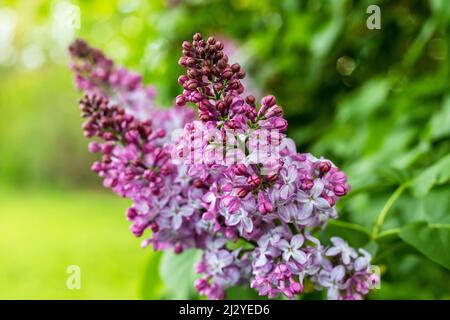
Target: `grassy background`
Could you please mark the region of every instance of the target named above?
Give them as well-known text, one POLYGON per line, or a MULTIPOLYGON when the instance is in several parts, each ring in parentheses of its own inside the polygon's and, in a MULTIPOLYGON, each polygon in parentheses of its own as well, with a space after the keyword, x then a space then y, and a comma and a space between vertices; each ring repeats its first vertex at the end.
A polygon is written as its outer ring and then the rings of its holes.
POLYGON ((142 297, 141 286, 142 277, 146 262, 149 258, 148 251, 139 250, 139 241, 129 235, 127 223, 122 214, 129 201, 106 194, 93 194, 89 192, 79 192, 41 191, 22 193, 3 191, 0 195, 0 257, 1 264, 0 281, 0 299, 134 299, 142 297), (66 286, 67 275, 66 270, 69 265, 78 265, 81 270, 81 290, 69 290, 66 286))

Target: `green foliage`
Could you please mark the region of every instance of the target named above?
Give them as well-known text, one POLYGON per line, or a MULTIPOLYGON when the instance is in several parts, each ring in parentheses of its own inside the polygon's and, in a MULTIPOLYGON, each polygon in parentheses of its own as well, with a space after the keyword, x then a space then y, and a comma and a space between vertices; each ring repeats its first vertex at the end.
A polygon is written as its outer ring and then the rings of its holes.
POLYGON ((429 224, 425 222, 417 222, 403 227, 400 231, 400 238, 417 249, 429 258, 450 270, 450 252, 448 245, 450 242, 450 224, 429 224))
POLYGON ((193 265, 200 260, 202 252, 199 250, 193 249, 189 249, 178 255, 170 251, 164 252, 163 256, 161 260, 159 269, 161 277, 163 280, 167 291, 168 297, 176 299, 188 299, 195 296, 194 282, 198 277, 194 271, 193 265))

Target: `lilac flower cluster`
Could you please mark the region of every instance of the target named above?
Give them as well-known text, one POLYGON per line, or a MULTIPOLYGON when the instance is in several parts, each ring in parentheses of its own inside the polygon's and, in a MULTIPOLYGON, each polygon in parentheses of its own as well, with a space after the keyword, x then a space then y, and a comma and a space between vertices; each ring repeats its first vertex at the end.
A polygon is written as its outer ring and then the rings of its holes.
POLYGON ((238 285, 249 285, 263 295, 273 298, 281 294, 291 298, 303 293, 305 281, 313 283, 317 289, 327 289, 329 299, 361 299, 379 279, 370 272, 370 254, 360 248, 360 255, 341 238, 332 238, 333 247, 323 246, 313 234, 319 229, 326 227, 328 220, 337 218, 335 203, 349 191, 346 176, 331 161, 305 153, 297 153, 295 143, 286 136, 287 122, 274 96, 263 97, 259 104, 252 95, 244 96, 245 88, 241 81, 246 75, 239 63, 230 64, 221 42, 211 37, 206 40, 199 34, 195 34, 192 42, 183 42, 183 55, 178 64, 187 70, 177 81, 184 88, 173 109, 159 109, 153 105, 153 96, 137 76, 117 67, 99 51, 79 40, 70 47, 78 86, 88 94, 81 102, 82 115, 87 119, 84 128, 87 137, 97 137, 102 141, 90 143, 90 151, 102 153, 102 160, 93 164, 93 170, 104 178, 104 185, 134 202, 126 214, 132 225, 131 230, 137 236, 142 236, 147 228, 153 232, 142 244, 152 244, 154 250, 172 248, 178 253, 192 247, 203 250, 202 258, 195 270, 202 275, 195 283, 195 288, 210 299, 224 299, 227 288, 238 285), (184 105, 189 102, 198 107, 198 121, 194 118, 191 110, 184 105), (167 137, 170 131, 176 131, 171 140, 167 137))

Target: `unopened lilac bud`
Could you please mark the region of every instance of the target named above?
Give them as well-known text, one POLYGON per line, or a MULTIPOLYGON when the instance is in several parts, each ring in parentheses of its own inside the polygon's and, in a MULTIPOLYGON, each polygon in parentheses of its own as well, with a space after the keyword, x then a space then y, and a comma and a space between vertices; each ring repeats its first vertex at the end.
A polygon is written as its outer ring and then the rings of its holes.
POLYGON ((181 75, 178 79, 178 83, 181 85, 182 85, 187 81, 190 79, 185 75, 181 75))
POLYGON ((181 67, 186 68, 187 66, 187 62, 186 60, 187 58, 183 56, 184 57, 181 57, 178 61, 178 63, 181 67))
POLYGON ((208 44, 213 45, 216 43, 216 39, 213 37, 209 37, 207 40, 208 44))
POLYGON ((186 50, 190 50, 192 46, 190 42, 186 41, 185 40, 182 44, 183 49, 186 50))
POLYGON ((96 142, 90 142, 88 148, 88 150, 92 153, 96 153, 101 151, 101 146, 96 142))
POLYGON ((303 291, 303 286, 298 282, 292 281, 290 285, 290 290, 295 294, 301 294, 303 291))
POLYGON ((184 95, 178 95, 176 98, 176 105, 179 106, 184 106, 186 103, 186 99, 184 95))
POLYGON ((246 97, 245 100, 246 103, 253 106, 255 103, 255 97, 252 95, 250 95, 246 97))
POLYGON ((340 197, 346 195, 348 191, 348 187, 347 189, 346 186, 342 184, 338 184, 340 185, 336 185, 333 190, 336 195, 340 197))
POLYGON ((174 248, 174 252, 175 254, 179 254, 183 252, 183 246, 179 243, 177 243, 174 248))
POLYGON ((193 40, 198 41, 202 40, 202 36, 201 33, 195 33, 193 37, 193 40))
POLYGON ((247 188, 243 187, 242 187, 238 190, 237 194, 239 198, 243 198, 246 197, 249 192, 249 190, 247 188))
POLYGON ((158 128, 155 132, 157 137, 160 138, 161 138, 165 137, 166 133, 165 129, 161 128, 158 128))
POLYGON ((264 97, 263 97, 261 101, 261 105, 263 106, 270 107, 276 104, 276 99, 273 95, 269 95, 264 97))
POLYGON ((223 71, 222 76, 223 78, 228 79, 232 77, 233 73, 233 71, 229 68, 227 68, 223 71))
POLYGON ((135 208, 131 207, 132 208, 128 208, 126 214, 128 220, 133 220, 138 214, 137 210, 135 208))
POLYGON ((248 174, 247 167, 242 163, 237 163, 233 168, 233 170, 236 175, 243 176, 249 176, 249 172, 248 174))
POLYGON ((155 233, 159 231, 159 226, 157 222, 154 221, 150 223, 150 229, 153 230, 151 231, 155 233))
POLYGON ((244 79, 246 75, 245 71, 241 69, 237 74, 237 77, 240 79, 244 79))
POLYGON ((107 155, 111 154, 115 147, 114 144, 104 144, 102 147, 102 152, 107 155))
POLYGON ((190 80, 186 83, 186 87, 190 90, 195 90, 198 86, 198 84, 196 80, 192 79, 190 80))
POLYGON ((97 162, 94 162, 91 168, 92 171, 96 173, 100 172, 102 170, 102 166, 100 162, 96 161, 97 162))
POLYGON ((277 105, 273 105, 275 106, 270 107, 265 115, 267 119, 274 117, 281 117, 283 115, 283 111, 281 107, 277 105))
POLYGON ((247 183, 253 188, 255 188, 261 184, 261 180, 259 176, 255 174, 254 174, 249 177, 248 176, 247 183))
POLYGON ((194 285, 195 289, 199 292, 201 292, 206 289, 208 288, 208 284, 207 280, 206 280, 202 278, 195 280, 194 285))
POLYGON ((321 161, 318 166, 318 168, 321 174, 328 173, 326 172, 330 171, 331 167, 331 163, 328 161, 321 161))

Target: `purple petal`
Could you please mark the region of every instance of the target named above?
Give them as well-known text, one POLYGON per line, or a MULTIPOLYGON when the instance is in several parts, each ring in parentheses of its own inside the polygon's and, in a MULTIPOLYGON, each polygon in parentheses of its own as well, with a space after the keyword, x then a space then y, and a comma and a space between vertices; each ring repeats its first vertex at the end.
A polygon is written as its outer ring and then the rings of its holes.
POLYGON ((298 235, 293 236, 291 240, 291 247, 295 249, 298 248, 299 248, 303 245, 304 241, 304 237, 302 235, 298 234, 298 235))

